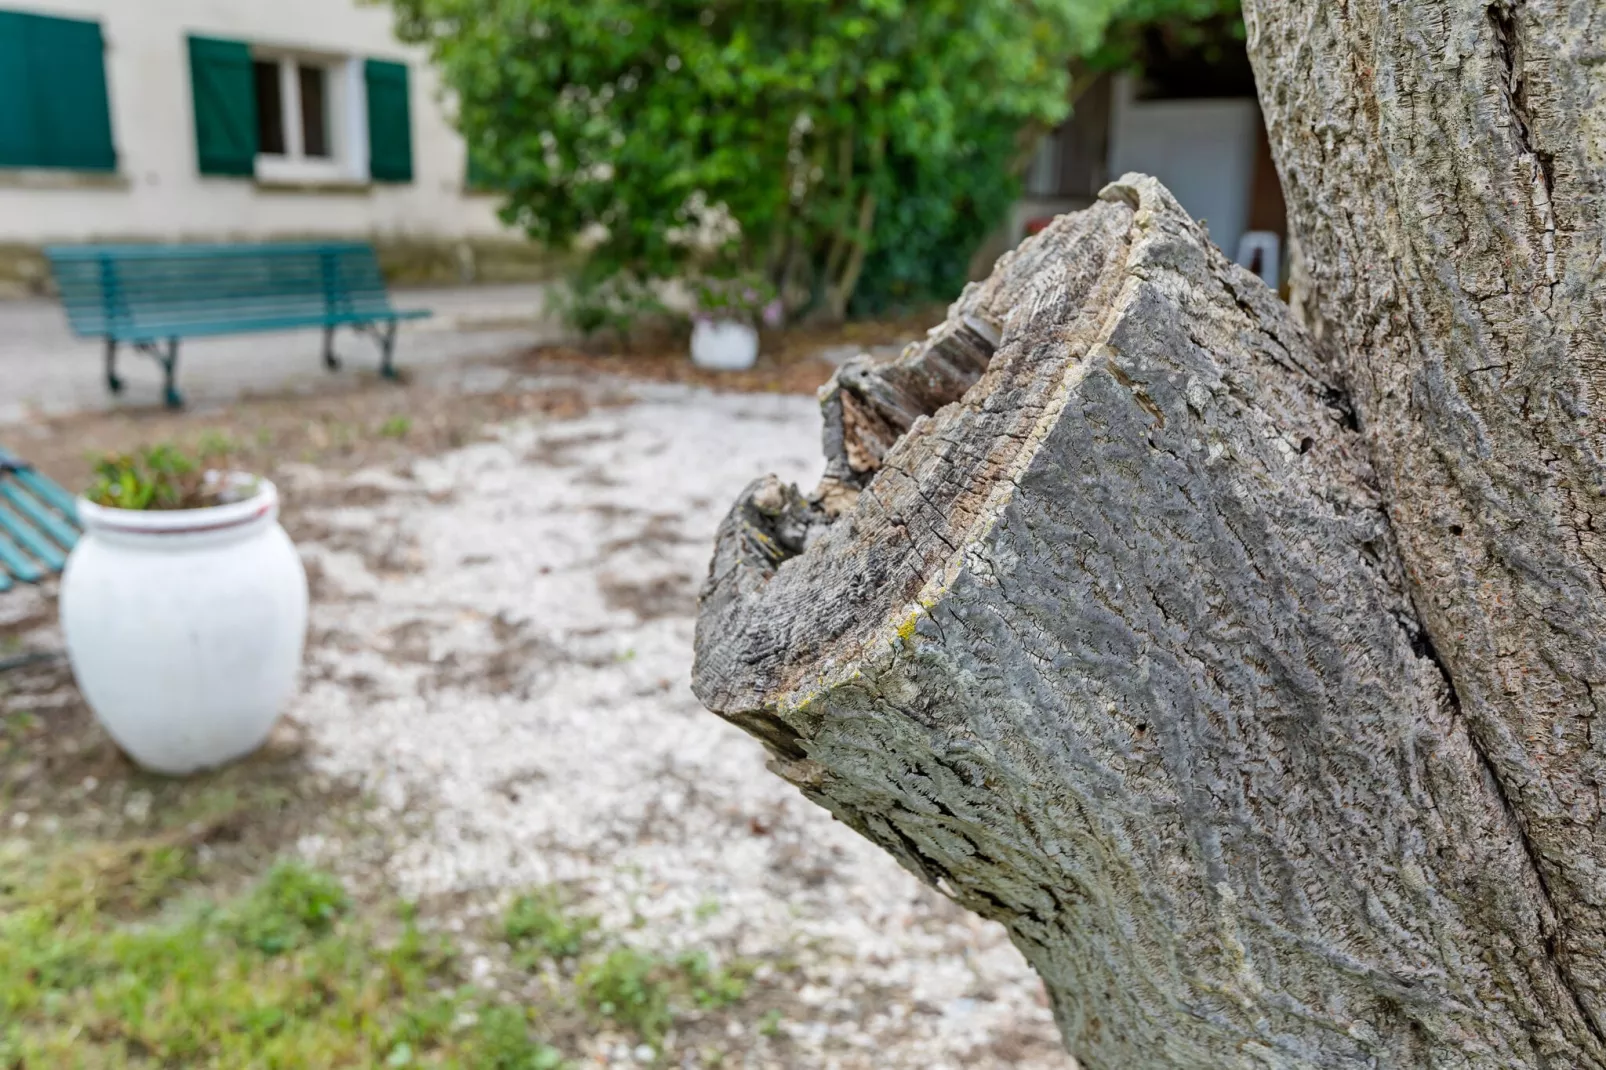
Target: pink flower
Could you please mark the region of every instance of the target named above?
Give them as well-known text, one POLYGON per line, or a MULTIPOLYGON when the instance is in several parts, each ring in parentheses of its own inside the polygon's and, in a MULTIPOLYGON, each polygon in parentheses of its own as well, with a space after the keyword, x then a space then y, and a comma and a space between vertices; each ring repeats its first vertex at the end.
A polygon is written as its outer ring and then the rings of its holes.
POLYGON ((779 328, 784 323, 785 315, 785 309, 783 301, 778 297, 769 302, 762 310, 762 318, 764 325, 772 329, 779 328))

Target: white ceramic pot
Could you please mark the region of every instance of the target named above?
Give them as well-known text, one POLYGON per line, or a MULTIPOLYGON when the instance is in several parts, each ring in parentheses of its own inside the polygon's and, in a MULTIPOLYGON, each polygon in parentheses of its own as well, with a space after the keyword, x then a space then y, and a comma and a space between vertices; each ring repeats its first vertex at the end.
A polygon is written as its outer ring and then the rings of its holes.
POLYGON ((751 368, 756 360, 759 348, 758 330, 749 325, 737 322, 700 320, 695 323, 691 340, 691 354, 694 365, 705 368, 723 370, 741 370, 751 368))
POLYGON ((60 590, 60 611, 68 654, 82 694, 108 732, 135 762, 152 771, 179 776, 220 765, 254 751, 265 739, 296 685, 307 625, 308 593, 304 566, 278 521, 278 495, 272 483, 260 481, 252 497, 239 502, 195 510, 137 511, 100 507, 80 499, 78 506, 85 533, 68 560, 60 590))

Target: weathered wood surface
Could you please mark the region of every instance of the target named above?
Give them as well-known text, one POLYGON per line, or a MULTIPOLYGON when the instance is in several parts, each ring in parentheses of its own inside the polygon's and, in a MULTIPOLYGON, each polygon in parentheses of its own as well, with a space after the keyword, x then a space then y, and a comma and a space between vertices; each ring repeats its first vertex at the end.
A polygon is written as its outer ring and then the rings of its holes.
POLYGON ((1339 380, 1282 304, 1219 253, 1156 182, 1128 175, 1087 212, 1062 218, 964 295, 932 338, 894 361, 850 364, 826 393, 828 479, 809 496, 766 479, 748 488, 721 529, 699 620, 694 688, 712 709, 766 741, 780 775, 963 904, 1003 923, 1044 979, 1069 1046, 1088 1070, 1337 1067, 1545 1068, 1606 1066, 1550 942, 1558 921, 1501 785, 1476 747, 1413 610, 1388 513, 1339 380))
POLYGON ((1246 16, 1262 99, 1313 292, 1307 308, 1347 381, 1406 563, 1410 596, 1453 682, 1462 715, 1517 817, 1545 888, 1543 942, 1598 1039, 1606 1029, 1606 812, 1606 654, 1606 4, 1598 0, 1423 0, 1391 3, 1247 0, 1246 16))

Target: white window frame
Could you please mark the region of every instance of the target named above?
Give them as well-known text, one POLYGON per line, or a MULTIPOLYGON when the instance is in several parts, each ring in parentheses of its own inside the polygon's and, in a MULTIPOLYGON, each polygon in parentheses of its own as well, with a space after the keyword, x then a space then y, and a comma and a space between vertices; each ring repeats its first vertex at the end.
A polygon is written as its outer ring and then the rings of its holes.
POLYGON ((281 117, 286 152, 282 155, 259 152, 256 158, 256 175, 259 181, 299 184, 360 184, 368 182, 366 87, 360 58, 261 46, 252 46, 252 61, 277 64, 279 73, 281 117), (308 157, 304 154, 299 71, 300 65, 321 67, 325 72, 327 134, 330 150, 329 157, 308 157))

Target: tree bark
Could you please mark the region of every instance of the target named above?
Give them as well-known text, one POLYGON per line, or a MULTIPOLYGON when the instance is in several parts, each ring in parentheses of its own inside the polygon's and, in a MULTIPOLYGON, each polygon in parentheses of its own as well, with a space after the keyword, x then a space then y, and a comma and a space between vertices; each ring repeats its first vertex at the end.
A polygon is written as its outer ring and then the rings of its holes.
POLYGON ((766 741, 778 773, 959 902, 1001 922, 1044 979, 1068 1045, 1088 1070, 1243 1067, 1606 1068, 1606 847, 1593 695, 1606 676, 1602 432, 1598 424, 1606 330, 1606 4, 1246 3, 1250 45, 1309 283, 1308 331, 1251 276, 1230 264, 1154 180, 1127 175, 1086 212, 1062 218, 964 294, 932 336, 895 359, 850 362, 823 394, 827 478, 811 495, 766 479, 745 491, 720 531, 699 621, 694 687, 709 707, 766 741))
POLYGON ((1471 735, 1515 814, 1546 894, 1545 944, 1598 1040, 1606 1023, 1606 738, 1594 739, 1606 682, 1606 284, 1606 5, 1597 0, 1440 0, 1387 4, 1249 0, 1246 25, 1269 126, 1310 279, 1310 309, 1348 384, 1403 552, 1412 600, 1448 672, 1471 735))

